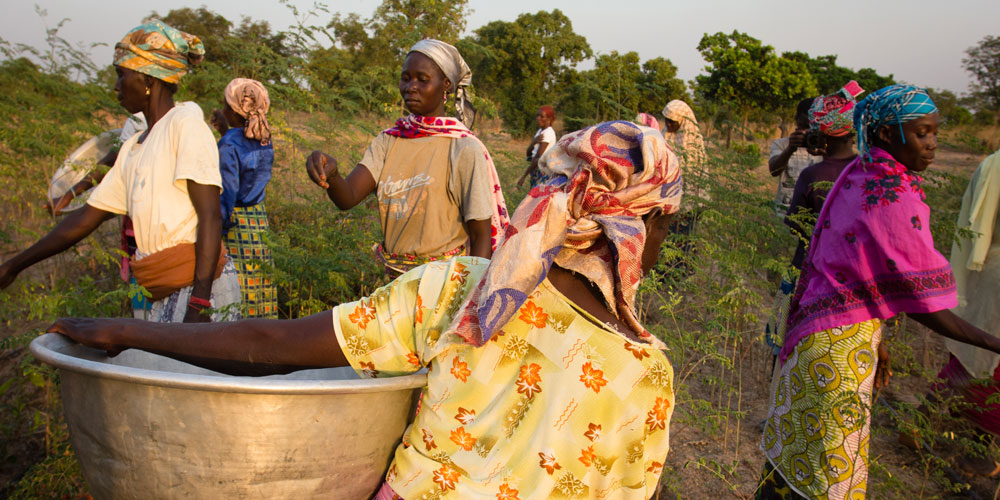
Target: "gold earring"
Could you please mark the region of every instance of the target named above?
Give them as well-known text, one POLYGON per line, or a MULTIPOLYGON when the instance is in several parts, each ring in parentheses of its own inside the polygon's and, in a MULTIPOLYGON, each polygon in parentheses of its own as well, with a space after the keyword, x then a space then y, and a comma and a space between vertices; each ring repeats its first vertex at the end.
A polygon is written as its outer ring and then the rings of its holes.
POLYGON ((145 91, 145 95, 148 96, 152 95, 151 94, 151 89, 148 87, 146 87, 145 91))

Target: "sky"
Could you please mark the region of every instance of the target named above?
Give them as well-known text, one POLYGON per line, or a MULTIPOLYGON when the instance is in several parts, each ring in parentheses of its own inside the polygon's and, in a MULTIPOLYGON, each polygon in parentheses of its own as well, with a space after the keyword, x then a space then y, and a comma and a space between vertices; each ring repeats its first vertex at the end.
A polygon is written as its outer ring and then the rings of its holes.
MULTIPOLYGON (((988 35, 1000 36, 1000 0, 954 0, 933 3, 928 0, 844 0, 837 2, 758 0, 681 0, 614 2, 591 0, 469 0, 468 32, 493 20, 513 21, 520 14, 558 8, 572 20, 574 32, 585 36, 595 53, 636 51, 642 60, 660 57, 670 59, 678 68, 678 76, 688 81, 704 70, 705 64, 696 48, 703 34, 739 30, 775 47, 778 52, 800 50, 814 56, 835 54, 839 65, 855 69, 869 66, 881 74, 893 74, 898 81, 962 93, 968 90, 969 76, 960 66, 966 50, 988 35)), ((92 50, 93 60, 110 62, 113 44, 154 10, 164 14, 172 8, 205 6, 236 23, 243 16, 269 21, 275 30, 284 29, 296 21, 289 8, 275 0, 215 0, 210 2, 175 0, 161 0, 157 3, 115 0, 88 3, 81 0, 5 0, 4 14, 0 18, 0 37, 9 42, 43 46, 45 26, 53 27, 62 19, 69 18, 58 34, 72 43, 107 43, 92 50), (44 19, 35 12, 36 6, 48 12, 44 19)), ((376 0, 330 0, 326 2, 331 12, 356 13, 368 18, 380 2, 376 0)), ((286 0, 305 12, 313 5, 313 0, 286 0)), ((307 20, 307 24, 324 24, 328 19, 325 15, 307 20)), ((584 62, 581 69, 593 66, 584 62)))

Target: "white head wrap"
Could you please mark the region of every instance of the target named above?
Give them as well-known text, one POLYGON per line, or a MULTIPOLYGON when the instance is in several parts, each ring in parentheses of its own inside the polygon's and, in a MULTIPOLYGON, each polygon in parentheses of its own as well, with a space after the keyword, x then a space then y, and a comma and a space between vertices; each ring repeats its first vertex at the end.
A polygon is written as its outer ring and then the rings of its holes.
POLYGON ((418 52, 428 57, 440 68, 451 84, 447 93, 454 93, 456 100, 456 109, 459 119, 465 123, 466 119, 465 115, 468 99, 465 88, 472 84, 471 70, 455 47, 439 40, 429 38, 420 41, 412 46, 409 52, 418 52))

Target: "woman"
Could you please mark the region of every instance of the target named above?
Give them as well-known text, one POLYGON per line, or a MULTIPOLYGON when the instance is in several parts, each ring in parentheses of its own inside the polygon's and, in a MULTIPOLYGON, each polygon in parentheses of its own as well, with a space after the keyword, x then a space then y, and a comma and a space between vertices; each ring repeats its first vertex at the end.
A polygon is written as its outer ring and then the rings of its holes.
POLYGON ((847 166, 830 191, 820 213, 788 316, 788 327, 779 356, 782 364, 772 383, 771 405, 761 444, 767 458, 764 483, 757 498, 857 499, 866 497, 872 390, 876 380, 887 376, 876 358, 884 320, 903 312, 941 335, 1000 353, 1000 341, 958 317, 950 309, 956 305, 955 285, 949 264, 934 248, 919 174, 933 161, 939 120, 936 108, 926 91, 911 86, 894 85, 875 92, 856 106, 853 119, 861 155, 847 166))
POLYGON ((37 243, 0 266, 0 288, 8 286, 22 270, 75 244, 115 214, 126 214, 133 220, 137 249, 131 268, 138 282, 150 292, 154 303, 146 318, 160 322, 209 322, 208 309, 212 309, 211 319, 238 318, 239 291, 235 269, 222 252, 219 201, 221 183, 217 150, 200 108, 193 102, 174 103, 173 97, 180 79, 205 53, 199 39, 155 20, 131 30, 115 47, 114 65, 118 76, 115 86, 119 102, 131 113, 143 112, 148 124, 147 131, 135 135, 123 144, 114 165, 95 189, 82 209, 73 212, 37 243))
POLYGON ((692 110, 688 104, 680 100, 671 100, 661 112, 665 119, 665 134, 668 144, 673 148, 680 158, 686 170, 691 166, 703 166, 707 159, 703 137, 699 129, 697 120, 692 110))
POLYGON ((270 103, 268 91, 259 81, 237 77, 229 83, 224 92, 225 103, 222 112, 227 128, 218 142, 218 150, 223 189, 221 199, 221 210, 226 246, 238 272, 242 297, 244 317, 277 318, 277 299, 276 290, 268 276, 261 272, 261 264, 273 267, 270 250, 262 239, 269 226, 264 200, 266 187, 271 177, 274 152, 271 142, 271 130, 266 118, 270 103))
POLYGON ((633 121, 638 124, 659 130, 660 128, 657 119, 653 116, 647 113, 638 113, 633 121))
POLYGON ((454 94, 457 114, 462 117, 467 106, 465 89, 471 82, 471 72, 455 47, 437 40, 426 39, 414 44, 404 61, 398 88, 410 115, 397 121, 394 127, 384 131, 371 142, 363 158, 345 179, 338 174, 336 159, 316 150, 307 160, 306 169, 311 179, 326 190, 331 201, 342 210, 353 208, 372 192, 376 192, 384 241, 374 247, 376 257, 391 278, 426 262, 465 254, 489 258, 507 221, 507 213, 495 168, 487 149, 460 120, 445 116, 445 104, 449 95, 454 94))
POLYGON ((654 495, 667 451, 673 401, 672 370, 661 343, 636 322, 634 299, 641 276, 653 266, 681 197, 680 168, 658 131, 625 122, 609 122, 563 137, 543 160, 547 167, 567 176, 531 191, 516 213, 493 260, 461 257, 416 268, 363 300, 338 306, 330 312, 288 321, 246 320, 233 327, 222 325, 150 325, 130 320, 60 319, 50 330, 113 353, 133 346, 235 373, 270 373, 312 366, 350 365, 365 377, 394 376, 430 367, 415 419, 405 432, 378 498, 416 499, 434 497, 471 499, 588 497, 646 499, 654 495))
POLYGON ((554 108, 545 104, 538 109, 536 120, 539 127, 527 148, 526 155, 529 165, 516 184, 519 188, 530 175, 530 187, 533 188, 546 180, 547 175, 538 168, 539 161, 546 150, 556 142, 556 134, 552 126, 554 122, 554 108))
MULTIPOLYGON (((1000 308, 997 301, 1000 294, 1000 198, 1000 152, 996 152, 982 162, 973 175, 963 197, 957 227, 968 230, 953 243, 950 262, 954 272, 959 306, 955 309, 958 315, 993 335, 1000 335, 1000 308)), ((950 353, 950 359, 938 376, 968 404, 961 413, 980 430, 991 435, 1000 435, 1000 405, 986 401, 1000 389, 1000 357, 989 351, 948 340, 944 341, 950 353)), ((1000 473, 1000 465, 992 458, 983 460, 967 456, 959 460, 959 465, 972 472, 992 477, 1000 473)), ((986 443, 993 438, 984 436, 986 443)))

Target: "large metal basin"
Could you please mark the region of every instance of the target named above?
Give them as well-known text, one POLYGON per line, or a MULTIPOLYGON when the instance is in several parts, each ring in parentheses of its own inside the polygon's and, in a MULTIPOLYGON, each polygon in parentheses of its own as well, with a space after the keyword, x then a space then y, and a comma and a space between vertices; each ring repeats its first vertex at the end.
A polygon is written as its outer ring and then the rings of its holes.
POLYGON ((232 377, 138 350, 127 350, 114 359, 55 334, 46 334, 32 341, 30 350, 39 360, 60 368, 61 392, 71 441, 94 499, 244 499, 313 498, 363 500, 373 496, 407 423, 416 389, 426 384, 426 374, 363 381, 349 367, 318 370, 306 370, 283 376, 255 377, 232 377))

